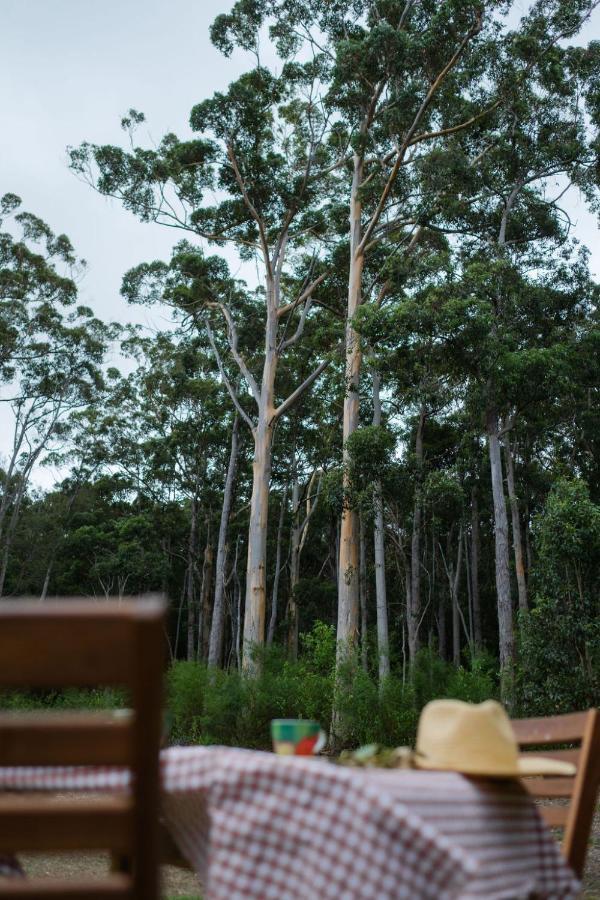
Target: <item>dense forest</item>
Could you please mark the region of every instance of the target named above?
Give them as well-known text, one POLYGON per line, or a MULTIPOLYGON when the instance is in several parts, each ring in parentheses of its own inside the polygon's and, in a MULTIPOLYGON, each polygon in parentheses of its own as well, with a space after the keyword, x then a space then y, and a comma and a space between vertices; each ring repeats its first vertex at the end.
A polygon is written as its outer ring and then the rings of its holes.
POLYGON ((321 651, 339 672, 349 667, 373 689, 373 703, 389 683, 409 687, 439 662, 448 678, 480 674, 485 689, 534 712, 590 705, 600 699, 600 356, 599 292, 563 201, 568 191, 597 211, 600 164, 600 42, 582 46, 577 35, 597 4, 588 0, 538 0, 520 21, 509 0, 302 0, 239 0, 211 29, 212 42, 226 55, 245 51, 255 62, 235 83, 191 109, 192 140, 166 134, 155 146, 137 142, 144 114, 132 109, 123 119, 123 146, 86 144, 68 149, 73 173, 151 228, 172 227, 176 242, 169 260, 145 260, 122 277, 123 303, 150 305, 171 317, 160 333, 103 321, 77 301, 84 265, 67 236, 57 235, 9 192, 2 199, 0 242, 0 373, 3 403, 12 409, 12 448, 0 469, 0 596, 82 594, 100 597, 161 590, 170 598, 169 641, 172 658, 260 677, 262 669, 282 676, 321 651), (37 466, 60 466, 65 478, 48 491, 35 486, 37 466), (265 42, 276 48, 279 64, 269 70, 260 57, 265 42))

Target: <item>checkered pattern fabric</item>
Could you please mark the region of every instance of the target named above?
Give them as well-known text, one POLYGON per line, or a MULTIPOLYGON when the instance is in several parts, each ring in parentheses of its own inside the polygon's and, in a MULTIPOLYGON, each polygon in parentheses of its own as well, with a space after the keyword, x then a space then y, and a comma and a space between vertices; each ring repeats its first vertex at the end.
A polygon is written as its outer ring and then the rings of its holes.
MULTIPOLYGON (((197 747, 168 749, 161 754, 165 821, 180 849, 199 874, 209 900, 306 900, 310 898, 357 900, 385 900, 389 898, 475 900, 529 897, 563 900, 577 897, 579 886, 563 860, 556 842, 543 824, 531 800, 518 783, 467 779, 455 773, 350 769, 313 758, 289 758, 231 748, 197 747)), ((81 768, 0 768, 0 789, 126 790, 129 780, 127 771, 81 768)))

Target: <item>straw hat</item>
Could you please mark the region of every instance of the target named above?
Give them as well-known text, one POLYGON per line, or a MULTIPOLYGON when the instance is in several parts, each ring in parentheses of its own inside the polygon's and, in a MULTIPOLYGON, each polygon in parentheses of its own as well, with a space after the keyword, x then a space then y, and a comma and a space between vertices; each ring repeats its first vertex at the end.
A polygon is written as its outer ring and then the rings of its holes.
POLYGON ((574 775, 576 770, 572 764, 531 754, 519 755, 517 742, 507 713, 498 702, 490 700, 477 705, 455 700, 435 700, 424 706, 419 722, 415 758, 416 768, 453 771, 475 776, 503 778, 520 777, 530 775, 574 775))

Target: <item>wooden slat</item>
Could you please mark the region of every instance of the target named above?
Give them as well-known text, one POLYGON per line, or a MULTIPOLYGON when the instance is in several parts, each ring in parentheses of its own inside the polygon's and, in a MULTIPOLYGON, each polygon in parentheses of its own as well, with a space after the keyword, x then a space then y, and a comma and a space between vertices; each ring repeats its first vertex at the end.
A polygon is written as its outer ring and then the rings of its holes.
POLYGON ((566 743, 580 740, 584 731, 588 713, 582 712, 552 717, 536 719, 530 719, 512 720, 512 724, 518 743, 523 746, 536 745, 547 743, 566 743))
POLYGON ((569 806, 555 806, 537 807, 547 825, 551 827, 563 827, 566 823, 569 816, 569 806))
POLYGON ((22 900, 26 898, 38 900, 42 897, 55 898, 63 898, 71 900, 104 900, 104 898, 132 898, 131 878, 123 875, 112 875, 100 881, 85 880, 29 879, 20 880, 16 879, 0 879, 0 900, 22 900))
POLYGON ((119 710, 112 713, 72 713, 32 712, 22 713, 0 712, 0 766, 29 765, 130 765, 132 760, 132 714, 125 710, 119 710))
POLYGON ((565 831, 563 848, 570 866, 580 878, 582 877, 593 818, 596 808, 600 778, 600 715, 597 709, 590 709, 586 716, 586 724, 582 740, 580 766, 575 782, 572 801, 573 810, 576 814, 569 820, 565 831))
POLYGON ((133 804, 130 797, 104 797, 93 800, 72 800, 43 797, 38 795, 12 796, 5 794, 0 799, 0 851, 9 853, 17 851, 111 849, 125 852, 132 847, 133 821, 133 804))
POLYGON ((135 664, 131 649, 140 623, 155 621, 162 607, 160 600, 154 598, 123 601, 92 601, 68 600, 41 603, 23 599, 0 602, 2 633, 2 652, 0 656, 0 685, 5 688, 32 687, 99 686, 130 685, 133 679, 135 664))
POLYGON ((533 796, 542 798, 563 797, 571 797, 574 787, 574 777, 558 777, 556 778, 528 778, 522 779, 522 783, 529 793, 533 796))
POLYGON ((548 749, 544 748, 534 755, 540 755, 554 759, 571 763, 577 767, 579 763, 581 753, 580 749, 568 749, 564 750, 548 749))

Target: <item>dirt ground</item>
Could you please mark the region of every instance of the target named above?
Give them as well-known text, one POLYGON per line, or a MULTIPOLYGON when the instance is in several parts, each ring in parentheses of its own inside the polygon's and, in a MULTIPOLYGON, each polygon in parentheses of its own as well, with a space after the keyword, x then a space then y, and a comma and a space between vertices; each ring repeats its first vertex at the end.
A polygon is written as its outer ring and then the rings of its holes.
MULTIPOLYGON (((27 876, 32 877, 74 878, 101 877, 107 873, 109 865, 109 859, 107 854, 71 853, 67 854, 37 855, 20 855, 19 858, 27 876)), ((171 866, 162 867, 163 889, 164 896, 168 898, 200 898, 199 882, 194 873, 171 866)))

